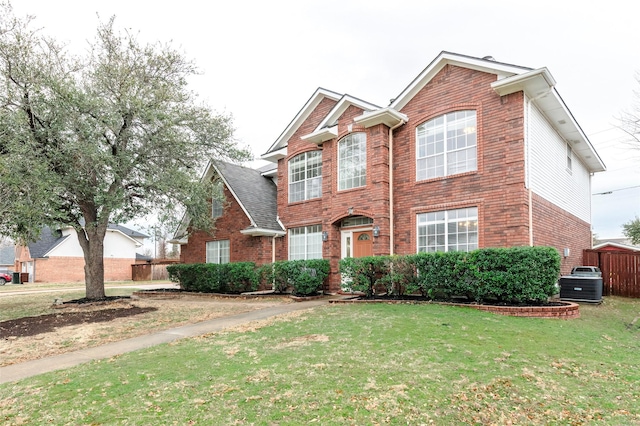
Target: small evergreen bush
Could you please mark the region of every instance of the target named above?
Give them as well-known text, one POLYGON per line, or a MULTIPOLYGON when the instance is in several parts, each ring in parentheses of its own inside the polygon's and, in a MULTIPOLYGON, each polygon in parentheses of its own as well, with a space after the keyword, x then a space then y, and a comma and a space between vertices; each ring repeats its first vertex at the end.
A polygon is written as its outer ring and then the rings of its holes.
POLYGON ((390 256, 368 256, 357 258, 347 258, 341 259, 339 266, 343 279, 353 291, 363 292, 367 298, 372 298, 377 292, 379 286, 386 288, 389 284, 390 279, 389 274, 390 256))
POLYGON ((329 274, 330 270, 330 265, 328 260, 322 259, 311 259, 307 260, 279 261, 272 264, 272 277, 273 288, 275 292, 282 293, 289 291, 295 295, 304 296, 314 294, 321 290, 325 281, 329 274))

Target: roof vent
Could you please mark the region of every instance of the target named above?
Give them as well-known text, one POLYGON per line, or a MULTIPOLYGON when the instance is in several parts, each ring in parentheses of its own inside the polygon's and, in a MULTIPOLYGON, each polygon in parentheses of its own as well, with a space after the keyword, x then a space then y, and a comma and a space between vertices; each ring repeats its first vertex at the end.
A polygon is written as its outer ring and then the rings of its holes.
POLYGON ((496 61, 494 57, 489 55, 490 56, 486 56, 481 59, 485 60, 494 61, 494 62, 496 61))

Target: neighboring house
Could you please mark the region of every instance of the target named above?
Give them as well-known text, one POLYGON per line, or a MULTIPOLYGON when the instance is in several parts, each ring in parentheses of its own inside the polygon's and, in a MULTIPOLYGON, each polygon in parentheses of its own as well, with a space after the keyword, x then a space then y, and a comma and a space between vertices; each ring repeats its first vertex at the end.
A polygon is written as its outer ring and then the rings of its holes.
POLYGON ((598 243, 593 246, 593 250, 602 251, 608 251, 627 252, 631 253, 636 252, 640 252, 640 246, 633 245, 629 239, 621 238, 614 239, 604 240, 599 240, 598 243))
POLYGON ((12 243, 11 245, 0 245, 0 270, 4 270, 13 271, 14 266, 15 262, 15 247, 12 243))
MULTIPOLYGON (((56 230, 46 227, 42 230, 39 240, 24 246, 16 246, 17 255, 15 267, 17 271, 29 273, 29 282, 65 282, 84 281, 85 277, 84 268, 84 255, 74 228, 68 227, 56 230)), ((145 260, 139 260, 136 251, 142 247, 144 240, 148 236, 120 225, 109 224, 104 241, 104 277, 106 281, 128 280, 132 279, 131 265, 145 260)))
POLYGON ((581 263, 583 249, 591 247, 591 175, 606 168, 555 88, 555 81, 546 68, 532 69, 481 58, 443 52, 384 108, 354 97, 318 88, 262 158, 273 163, 276 170, 251 171, 237 166, 210 166, 205 177, 221 175, 227 204, 221 212, 214 203, 214 215, 220 215, 213 235, 197 233, 182 241, 182 262, 253 260, 260 264, 274 259, 324 258, 331 261, 330 292, 340 289, 339 262, 340 258, 436 251, 469 251, 477 248, 540 245, 556 247, 562 257, 562 273, 581 263), (234 180, 245 173, 253 179, 236 186, 234 180), (258 216, 270 221, 267 227, 254 223, 258 216), (277 197, 276 210, 268 197, 277 197))
POLYGON ((8 270, 13 271, 13 267, 15 262, 16 256, 16 251, 15 247, 12 243, 11 245, 4 245, 0 246, 0 270, 8 270))

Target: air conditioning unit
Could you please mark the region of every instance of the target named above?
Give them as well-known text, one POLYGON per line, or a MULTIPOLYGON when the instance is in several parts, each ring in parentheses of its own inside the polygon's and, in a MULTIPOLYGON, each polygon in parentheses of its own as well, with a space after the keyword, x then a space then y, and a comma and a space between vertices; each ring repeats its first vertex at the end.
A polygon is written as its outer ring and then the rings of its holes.
POLYGON ((603 284, 603 279, 599 277, 579 276, 572 275, 561 277, 559 282, 560 288, 560 300, 598 303, 602 302, 603 284))

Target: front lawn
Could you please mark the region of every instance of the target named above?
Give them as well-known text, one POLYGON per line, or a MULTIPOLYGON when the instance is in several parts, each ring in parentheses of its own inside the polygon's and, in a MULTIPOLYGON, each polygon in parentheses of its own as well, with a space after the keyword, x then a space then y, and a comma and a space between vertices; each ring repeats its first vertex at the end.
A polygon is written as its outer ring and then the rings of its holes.
POLYGON ((331 305, 243 328, 164 345, 99 362, 0 386, 0 418, 7 424, 74 424, 114 425, 185 424, 296 425, 312 423, 358 425, 381 424, 573 424, 639 425, 640 419, 640 301, 610 297, 601 306, 581 305, 581 318, 570 321, 499 316, 470 309, 429 304, 405 305, 331 305))

